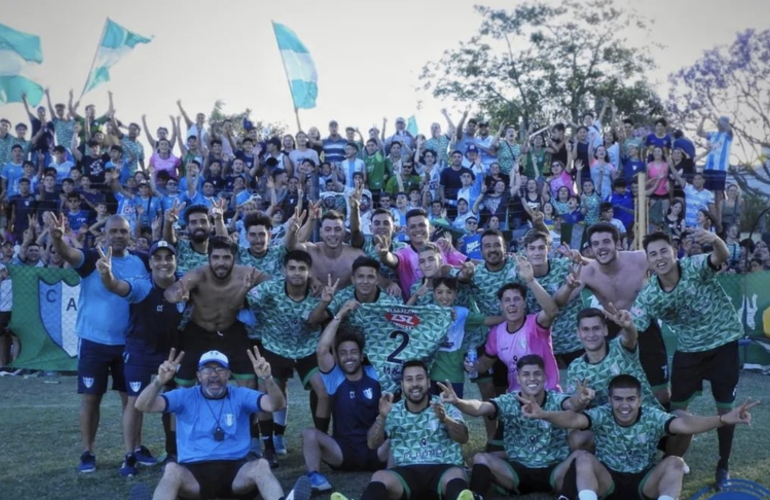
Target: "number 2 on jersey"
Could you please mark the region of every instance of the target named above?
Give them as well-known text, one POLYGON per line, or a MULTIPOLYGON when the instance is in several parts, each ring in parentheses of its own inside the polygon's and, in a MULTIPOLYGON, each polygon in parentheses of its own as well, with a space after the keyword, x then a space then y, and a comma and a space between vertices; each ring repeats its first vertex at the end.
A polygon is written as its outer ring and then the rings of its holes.
POLYGON ((397 348, 387 357, 387 361, 393 363, 402 364, 406 361, 398 358, 398 356, 401 352, 405 350, 408 345, 410 339, 408 333, 399 330, 393 331, 390 335, 390 339, 396 339, 401 336, 401 342, 397 348))

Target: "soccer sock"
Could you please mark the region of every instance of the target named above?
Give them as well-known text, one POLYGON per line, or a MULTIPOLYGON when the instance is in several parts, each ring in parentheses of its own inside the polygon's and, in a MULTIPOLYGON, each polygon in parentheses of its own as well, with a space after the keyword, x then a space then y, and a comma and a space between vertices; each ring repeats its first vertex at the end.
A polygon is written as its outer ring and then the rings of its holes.
POLYGON ((484 494, 488 489, 493 480, 493 476, 488 466, 484 464, 474 464, 471 473, 470 490, 479 494, 484 494))
POLYGON ((728 464, 731 452, 732 445, 735 428, 735 425, 725 425, 717 429, 719 453, 719 461, 717 467, 728 471, 728 464))
POLYGON ((274 423, 272 418, 265 420, 260 420, 259 423, 260 429, 265 450, 270 450, 275 451, 272 436, 273 438, 273 433, 274 423))
POLYGON ((275 423, 274 426, 274 435, 277 436, 282 436, 285 434, 286 426, 275 423))
POLYGON ((250 437, 253 439, 259 439, 261 434, 260 431, 260 423, 256 416, 257 415, 250 415, 250 437))
POLYGON ((672 497, 667 495, 662 495, 658 497, 658 500, 676 500, 672 497))
POLYGON ((462 491, 468 489, 468 484, 466 480, 461 478, 456 478, 449 481, 446 486, 446 494, 442 497, 448 500, 456 500, 462 491))
POLYGON ((328 434, 331 418, 326 418, 316 417, 314 414, 313 419, 315 428, 322 432, 328 434))
POLYGON ((176 438, 176 431, 171 430, 172 414, 168 413, 162 413, 162 421, 164 433, 165 441, 165 450, 167 455, 177 455, 176 438))
POLYGON ((569 499, 573 499, 578 496, 577 481, 577 470, 576 466, 577 460, 574 458, 566 472, 562 483, 562 487, 560 493, 563 496, 569 499))
POLYGON ((315 416, 317 407, 318 405, 318 398, 315 392, 311 388, 309 398, 310 396, 310 405, 311 413, 314 417, 315 416))
POLYGON ((597 494, 595 492, 588 490, 583 490, 578 493, 578 499, 581 500, 598 500, 597 494))
POLYGON ((361 496, 361 500, 389 500, 387 489, 384 483, 378 482, 370 482, 365 489, 361 496))

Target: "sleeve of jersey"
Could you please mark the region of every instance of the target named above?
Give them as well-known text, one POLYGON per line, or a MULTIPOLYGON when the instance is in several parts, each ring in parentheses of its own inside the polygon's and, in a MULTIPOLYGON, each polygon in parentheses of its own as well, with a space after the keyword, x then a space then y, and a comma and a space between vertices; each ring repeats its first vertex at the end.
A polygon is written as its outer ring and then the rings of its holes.
POLYGON ((127 302, 131 304, 135 304, 143 301, 149 294, 152 288, 151 278, 148 276, 144 276, 140 277, 136 277, 126 280, 130 288, 129 293, 124 297, 127 302))
POLYGON ((330 372, 326 373, 321 372, 321 377, 326 389, 329 396, 335 395, 337 390, 341 384, 345 377, 342 371, 338 365, 335 365, 333 369, 330 372))
POLYGON ((234 387, 230 389, 236 396, 238 406, 244 411, 251 414, 265 411, 261 405, 262 398, 266 395, 263 392, 243 387, 234 387))
POLYGON ((83 255, 81 263, 79 266, 75 267, 75 271, 79 274, 78 275, 84 278, 91 274, 96 269, 95 264, 99 258, 97 250, 89 250, 91 249, 81 251, 83 255))
POLYGON ((589 422, 587 428, 582 430, 594 430, 599 427, 603 425, 606 419, 606 406, 601 406, 590 409, 584 410, 583 413, 587 418, 589 422))
POLYGON ((168 413, 178 414, 183 412, 184 408, 184 404, 185 394, 189 389, 176 389, 165 393, 161 395, 166 401, 166 407, 165 412, 168 413))
POLYGON ((465 320, 465 330, 477 328, 483 326, 486 319, 486 317, 480 314, 477 314, 470 312, 467 316, 465 320))
POLYGON ((265 282, 261 283, 248 292, 246 296, 249 307, 257 311, 257 312, 264 308, 266 300, 270 294, 270 280, 265 282))
POLYGON ((498 357, 497 341, 496 336, 495 328, 491 328, 485 346, 485 353, 492 357, 498 357))
POLYGON ((653 309, 653 305, 649 291, 651 289, 645 286, 637 297, 630 311, 635 325, 638 331, 641 332, 646 331, 649 327, 651 316, 657 317, 653 309))

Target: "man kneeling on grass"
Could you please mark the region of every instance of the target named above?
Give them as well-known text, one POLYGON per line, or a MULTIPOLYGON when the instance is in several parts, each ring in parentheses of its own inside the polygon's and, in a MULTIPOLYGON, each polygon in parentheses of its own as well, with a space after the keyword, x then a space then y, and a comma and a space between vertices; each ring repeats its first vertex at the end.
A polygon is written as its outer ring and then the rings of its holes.
POLYGON ((286 496, 265 459, 247 460, 250 444, 250 415, 262 411, 271 413, 285 407, 286 401, 281 391, 271 377, 270 366, 255 347, 253 352, 247 351, 256 375, 265 381, 267 394, 243 387, 227 386, 230 375, 228 357, 217 351, 210 351, 203 354, 199 360, 197 374, 199 386, 178 389, 159 395, 160 389, 174 377, 184 355, 172 349, 168 359, 159 368, 157 378, 137 397, 136 408, 143 412, 166 412, 175 414, 177 421, 177 442, 179 463, 168 463, 152 500, 199 499, 203 500, 244 495, 257 489, 264 500, 308 500, 312 489, 307 478, 301 477, 290 494, 286 496))

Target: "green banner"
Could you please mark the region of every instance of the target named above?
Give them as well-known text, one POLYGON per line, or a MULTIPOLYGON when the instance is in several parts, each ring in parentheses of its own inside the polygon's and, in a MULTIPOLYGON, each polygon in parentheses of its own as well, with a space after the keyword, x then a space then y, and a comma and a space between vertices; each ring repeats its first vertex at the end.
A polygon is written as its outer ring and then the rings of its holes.
POLYGON ((77 366, 78 339, 76 333, 76 324, 80 286, 80 278, 73 269, 53 269, 24 266, 7 266, 12 280, 13 306, 10 328, 20 339, 21 347, 20 355, 14 363, 15 367, 40 370, 75 371, 77 366))
MULTIPOLYGON (((761 271, 742 275, 734 274, 725 274, 718 277, 720 283, 730 298, 744 326, 744 331, 748 337, 770 343, 770 271, 761 271)), ((764 365, 770 364, 770 354, 760 346, 751 344, 742 349, 743 362, 754 363, 764 365)))

